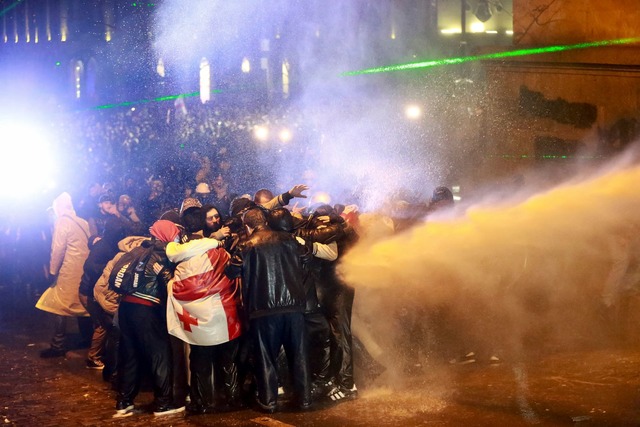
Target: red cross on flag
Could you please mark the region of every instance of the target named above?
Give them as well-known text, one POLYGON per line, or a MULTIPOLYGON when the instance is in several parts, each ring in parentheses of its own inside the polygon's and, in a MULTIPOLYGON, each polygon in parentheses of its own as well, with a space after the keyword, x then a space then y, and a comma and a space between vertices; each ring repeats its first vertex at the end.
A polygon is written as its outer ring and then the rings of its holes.
POLYGON ((167 313, 167 325, 169 333, 188 343, 203 346, 218 345, 234 339, 240 336, 241 332, 239 313, 239 290, 236 283, 228 279, 224 274, 224 267, 230 256, 221 248, 213 248, 202 254, 194 256, 178 264, 175 271, 173 280, 169 283, 168 290, 167 313))
POLYGON ((229 341, 229 332, 227 322, 227 316, 218 293, 204 298, 193 301, 179 301, 171 293, 168 298, 167 313, 168 329, 170 334, 175 336, 188 343, 203 346, 220 344, 229 341))

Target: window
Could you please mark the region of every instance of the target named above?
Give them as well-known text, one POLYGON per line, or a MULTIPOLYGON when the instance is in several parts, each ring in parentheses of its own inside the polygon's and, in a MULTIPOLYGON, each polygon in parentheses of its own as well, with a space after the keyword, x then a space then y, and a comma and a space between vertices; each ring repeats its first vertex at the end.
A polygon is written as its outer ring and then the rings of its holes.
POLYGON ((211 96, 211 72, 209 63, 206 58, 202 58, 200 64, 200 99, 203 104, 209 101, 211 96))

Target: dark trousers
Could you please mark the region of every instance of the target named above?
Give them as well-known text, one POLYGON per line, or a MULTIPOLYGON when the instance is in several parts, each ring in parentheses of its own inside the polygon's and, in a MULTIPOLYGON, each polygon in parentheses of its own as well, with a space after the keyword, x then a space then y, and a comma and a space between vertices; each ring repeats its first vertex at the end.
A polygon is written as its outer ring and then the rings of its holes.
POLYGON ((165 308, 159 305, 149 306, 134 303, 122 302, 119 307, 118 314, 118 320, 121 334, 120 338, 118 368, 118 401, 133 402, 139 390, 142 375, 149 367, 152 375, 154 396, 156 405, 164 405, 172 403, 173 371, 170 342, 167 330, 165 308))
POLYGON ((87 357, 88 360, 96 361, 105 357, 105 348, 109 329, 110 329, 113 323, 112 316, 105 312, 92 296, 87 297, 85 308, 89 313, 93 324, 93 331, 91 343, 87 357))
POLYGON ((331 338, 330 375, 334 378, 336 385, 350 389, 354 386, 353 371, 352 344, 351 321, 353 301, 354 301, 355 289, 341 283, 337 283, 326 287, 318 288, 318 296, 320 304, 330 326, 331 338))
MULTIPOLYGON (((59 315, 53 315, 54 333, 50 345, 52 349, 59 350, 65 350, 68 348, 67 331, 68 322, 71 317, 59 315)), ((93 325, 91 319, 88 317, 76 317, 78 324, 78 328, 80 335, 80 340, 79 347, 88 347, 93 333, 93 325)))
POLYGON ((278 389, 277 360, 278 355, 281 345, 284 349, 286 354, 297 405, 307 405, 311 403, 307 340, 305 326, 304 313, 296 313, 276 314, 252 319, 250 325, 254 345, 255 363, 255 375, 258 394, 258 403, 265 409, 275 409, 277 402, 278 389))
POLYGON ((305 313, 305 322, 309 345, 309 363, 311 376, 313 381, 326 381, 330 379, 330 374, 329 370, 330 364, 330 359, 331 333, 329 324, 324 314, 319 311, 305 313))
POLYGON ((239 404, 240 394, 240 387, 237 360, 240 340, 236 339, 225 343, 212 346, 203 346, 191 345, 190 359, 191 379, 191 402, 208 407, 215 406, 218 402, 232 406, 239 404))

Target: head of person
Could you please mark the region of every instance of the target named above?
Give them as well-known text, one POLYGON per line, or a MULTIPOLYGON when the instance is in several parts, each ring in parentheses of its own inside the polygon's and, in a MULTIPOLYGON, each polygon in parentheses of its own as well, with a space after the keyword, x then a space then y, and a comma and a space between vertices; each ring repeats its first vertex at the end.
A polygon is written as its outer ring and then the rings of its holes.
POLYGON ((264 188, 259 190, 254 194, 253 202, 259 205, 262 205, 268 202, 274 198, 274 197, 273 193, 269 190, 264 188))
POLYGON ((124 194, 119 197, 117 206, 118 210, 121 214, 126 214, 128 209, 133 206, 132 205, 132 201, 131 197, 125 194, 124 194))
POLYGON ((278 208, 269 212, 268 222, 271 229, 277 231, 294 232, 294 223, 293 218, 289 210, 284 208, 278 208))
POLYGON ((99 209, 101 214, 104 215, 113 213, 116 209, 116 204, 114 199, 111 195, 107 194, 103 194, 99 199, 98 204, 99 209))
POLYGON ((224 192, 228 189, 228 184, 222 174, 218 174, 214 180, 213 179, 212 185, 213 189, 217 192, 224 192))
POLYGON ((117 246, 118 242, 123 239, 127 236, 127 230, 125 225, 120 218, 113 216, 106 221, 105 226, 103 239, 111 245, 117 246))
POLYGON ((88 192, 91 197, 95 197, 96 198, 103 193, 103 189, 102 185, 97 182, 93 182, 89 187, 89 188, 88 192))
POLYGON ((268 228, 268 224, 266 216, 264 210, 256 207, 248 210, 242 215, 243 223, 246 228, 249 235, 253 233, 257 229, 261 229, 268 228))
POLYGON ((156 239, 165 243, 176 242, 176 243, 180 242, 181 234, 181 230, 176 224, 171 221, 167 220, 157 220, 150 228, 150 232, 152 236, 156 238, 156 239))
POLYGON ((222 219, 220 214, 218 210, 215 206, 211 205, 204 205, 201 210, 201 212, 204 218, 204 222, 205 226, 208 231, 214 232, 221 228, 222 224, 222 219))
POLYGON ((335 211, 333 207, 327 204, 316 204, 310 209, 311 217, 309 221, 309 228, 317 228, 321 226, 327 223, 320 218, 323 217, 328 217, 335 216, 335 211))
POLYGON ((241 196, 242 197, 237 197, 232 200, 230 204, 230 209, 229 214, 231 217, 235 217, 241 215, 249 209, 256 207, 255 203, 247 197, 241 196))
POLYGON ((454 198, 451 190, 444 186, 440 186, 434 189, 431 199, 429 203, 429 210, 432 211, 450 207, 454 206, 454 198))
POLYGON ((52 204, 52 210, 56 219, 57 219, 66 214, 71 216, 75 215, 75 211, 73 205, 71 195, 66 192, 62 192, 59 196, 55 198, 52 204))
POLYGON ((163 193, 164 191, 164 184, 161 180, 157 179, 154 180, 150 182, 151 195, 159 195, 163 193))
POLYGON ((195 191, 195 197, 201 200, 209 195, 211 192, 210 188, 208 184, 204 182, 201 182, 196 186, 195 191))
POLYGON ((202 214, 202 205, 199 200, 192 198, 187 198, 183 201, 180 212, 182 223, 188 233, 195 233, 204 229, 204 225, 202 214))

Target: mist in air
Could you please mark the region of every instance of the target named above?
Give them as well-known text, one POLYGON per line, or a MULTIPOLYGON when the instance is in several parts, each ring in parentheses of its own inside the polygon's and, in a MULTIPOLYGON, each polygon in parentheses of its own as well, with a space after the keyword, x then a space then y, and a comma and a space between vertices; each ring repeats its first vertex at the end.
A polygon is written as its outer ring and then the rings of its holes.
MULTIPOLYGON (((388 198, 409 193, 425 201, 433 187, 444 183, 448 166, 441 155, 442 138, 432 112, 426 107, 420 126, 405 117, 404 110, 410 101, 438 98, 439 102, 445 102, 442 86, 454 81, 454 76, 441 75, 437 78, 418 82, 419 92, 414 87, 402 89, 376 78, 341 77, 342 72, 378 64, 382 55, 379 30, 373 31, 376 20, 389 13, 387 5, 364 4, 360 2, 343 2, 339 4, 314 2, 298 6, 295 2, 276 1, 266 4, 254 1, 199 1, 185 2, 175 0, 162 2, 155 15, 154 46, 156 54, 168 64, 197 64, 206 55, 211 64, 214 87, 219 83, 220 71, 236 70, 240 79, 240 61, 245 55, 250 59, 253 73, 263 73, 261 61, 267 57, 275 74, 281 71, 279 60, 286 59, 291 65, 292 80, 299 83, 288 103, 289 114, 281 122, 293 132, 293 143, 278 150, 260 151, 260 161, 276 174, 277 191, 287 190, 293 184, 303 182, 312 187, 311 193, 329 193, 332 203, 357 203, 367 209, 379 208, 388 198), (291 57, 279 58, 275 52, 280 49, 290 52, 291 57), (260 57, 247 55, 260 50, 260 57)), ((177 76, 187 82, 186 74, 197 75, 197 67, 181 69, 177 76)))
POLYGON ((615 266, 634 264, 640 255, 638 240, 640 229, 640 194, 637 190, 640 174, 637 154, 629 154, 615 163, 581 175, 552 188, 511 199, 487 195, 488 202, 478 201, 431 218, 400 235, 391 234, 380 217, 365 214, 362 240, 342 260, 340 270, 347 282, 356 288, 356 323, 361 329, 375 331, 374 346, 382 360, 397 361, 421 346, 424 357, 436 363, 474 351, 484 363, 493 355, 511 362, 560 350, 575 350, 613 343, 615 333, 626 325, 607 323, 607 307, 615 307, 639 276, 636 270, 616 274, 615 266))

